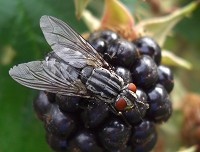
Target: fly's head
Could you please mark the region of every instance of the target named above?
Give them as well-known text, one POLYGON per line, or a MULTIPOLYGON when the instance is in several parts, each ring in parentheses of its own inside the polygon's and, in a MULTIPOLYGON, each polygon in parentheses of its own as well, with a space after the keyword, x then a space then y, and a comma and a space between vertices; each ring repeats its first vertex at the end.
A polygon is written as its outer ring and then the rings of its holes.
POLYGON ((118 96, 115 102, 115 108, 120 111, 124 110, 128 110, 133 108, 138 105, 136 104, 138 103, 143 104, 148 110, 148 104, 146 104, 138 100, 136 93, 136 88, 135 84, 131 83, 130 83, 124 87, 121 92, 118 96))

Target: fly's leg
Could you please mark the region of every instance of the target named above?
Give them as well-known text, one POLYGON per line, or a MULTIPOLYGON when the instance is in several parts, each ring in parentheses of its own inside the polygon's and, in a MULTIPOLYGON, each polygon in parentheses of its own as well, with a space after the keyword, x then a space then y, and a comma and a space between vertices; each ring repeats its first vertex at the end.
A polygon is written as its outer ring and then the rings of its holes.
POLYGON ((109 109, 116 115, 122 118, 124 122, 125 122, 127 126, 131 126, 122 113, 122 112, 116 110, 112 104, 109 104, 109 109))

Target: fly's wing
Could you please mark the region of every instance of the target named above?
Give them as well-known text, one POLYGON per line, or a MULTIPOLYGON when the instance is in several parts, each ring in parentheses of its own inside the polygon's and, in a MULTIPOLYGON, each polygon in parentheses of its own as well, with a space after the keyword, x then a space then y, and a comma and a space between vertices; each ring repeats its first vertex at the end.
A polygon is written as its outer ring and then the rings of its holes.
POLYGON ((39 90, 41 90, 49 92, 56 93, 64 95, 75 96, 90 97, 87 95, 87 91, 83 83, 77 78, 79 73, 72 66, 61 63, 54 61, 33 61, 28 63, 20 64, 10 69, 9 73, 12 78, 19 83, 27 87, 39 90))
POLYGON ((81 68, 85 66, 86 65, 91 65, 95 67, 101 67, 108 64, 98 53, 86 40, 77 33, 68 25, 62 21, 56 18, 49 16, 42 16, 40 20, 40 26, 47 41, 55 53, 60 59, 77 68, 81 68))

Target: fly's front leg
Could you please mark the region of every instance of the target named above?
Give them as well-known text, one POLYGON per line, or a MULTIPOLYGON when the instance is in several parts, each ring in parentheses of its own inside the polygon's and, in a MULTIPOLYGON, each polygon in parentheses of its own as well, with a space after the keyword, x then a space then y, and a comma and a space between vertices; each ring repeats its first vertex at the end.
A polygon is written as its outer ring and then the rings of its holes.
POLYGON ((117 111, 111 103, 109 105, 109 110, 110 108, 111 112, 123 119, 124 122, 129 126, 131 125, 129 123, 124 116, 121 111, 117 111))

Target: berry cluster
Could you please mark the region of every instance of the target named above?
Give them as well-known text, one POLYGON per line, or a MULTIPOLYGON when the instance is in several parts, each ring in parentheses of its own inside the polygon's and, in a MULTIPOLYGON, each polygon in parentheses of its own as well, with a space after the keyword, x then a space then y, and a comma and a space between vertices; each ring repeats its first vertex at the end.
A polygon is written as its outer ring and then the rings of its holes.
POLYGON ((103 151, 118 152, 146 152, 151 150, 155 145, 157 138, 155 124, 167 121, 171 115, 172 111, 172 107, 169 95, 173 88, 173 76, 171 70, 167 67, 160 64, 161 60, 161 50, 158 44, 150 37, 142 37, 132 42, 131 42, 119 37, 116 33, 108 30, 98 31, 91 34, 88 40, 91 45, 96 49, 113 68, 116 73, 123 78, 124 82, 127 84, 131 82, 135 84, 137 87, 136 95, 141 103, 148 104, 150 108, 145 108, 142 104, 136 103, 132 109, 123 111, 117 116, 106 102, 86 99, 78 97, 72 97, 49 93, 41 91, 34 102, 34 108, 39 119, 43 121, 45 125, 47 142, 53 150, 61 152, 67 151, 78 152, 99 152, 103 151))

